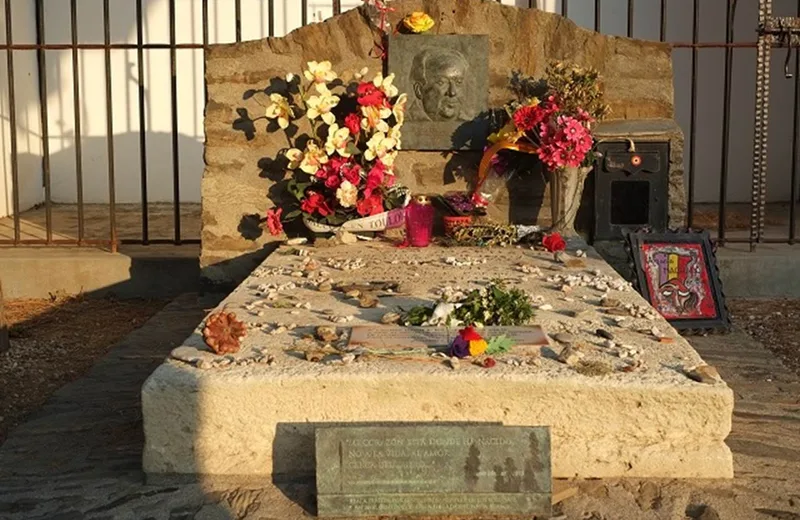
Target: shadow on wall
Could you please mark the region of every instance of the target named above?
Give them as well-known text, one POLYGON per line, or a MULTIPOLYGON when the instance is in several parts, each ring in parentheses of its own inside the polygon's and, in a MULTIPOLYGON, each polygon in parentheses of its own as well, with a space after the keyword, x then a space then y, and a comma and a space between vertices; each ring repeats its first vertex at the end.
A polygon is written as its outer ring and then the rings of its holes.
MULTIPOLYGON (((117 203, 132 203, 141 201, 142 180, 140 137, 139 131, 115 135, 113 139, 114 151, 115 195, 117 203)), ((172 202, 174 175, 172 155, 172 133, 148 132, 145 134, 147 157, 147 194, 161 194, 161 196, 149 196, 148 202, 172 202)), ((109 203, 107 152, 109 140, 104 136, 90 136, 81 139, 83 199, 87 203, 109 203)), ((202 177, 204 169, 203 155, 204 145, 191 136, 178 135, 178 143, 181 161, 179 165, 181 201, 199 201, 198 179, 202 177)), ((55 194, 53 202, 74 203, 77 199, 76 148, 71 146, 50 154, 51 170, 51 191, 55 194)), ((38 177, 35 173, 41 170, 42 156, 22 153, 19 157, 20 179, 29 180, 38 177)))

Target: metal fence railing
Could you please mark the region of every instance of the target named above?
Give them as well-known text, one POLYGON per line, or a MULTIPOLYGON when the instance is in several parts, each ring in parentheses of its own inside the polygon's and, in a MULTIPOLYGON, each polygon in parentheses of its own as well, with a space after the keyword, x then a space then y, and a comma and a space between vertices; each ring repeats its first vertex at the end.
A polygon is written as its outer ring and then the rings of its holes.
MULTIPOLYGON (((203 50, 209 46, 209 0, 195 0, 202 14, 202 42, 178 43, 176 36, 176 0, 168 0, 169 39, 162 43, 147 43, 144 37, 143 0, 135 0, 136 20, 136 43, 112 43, 109 0, 102 1, 103 43, 80 42, 79 34, 78 0, 70 0, 71 41, 67 43, 46 43, 45 0, 35 0, 36 43, 18 43, 14 38, 12 0, 4 0, 5 16, 5 43, 0 46, 7 55, 9 113, 7 119, 11 129, 6 153, 10 154, 13 218, 13 238, 0 240, 0 245, 96 245, 116 249, 119 244, 196 243, 200 238, 183 236, 181 222, 180 146, 178 136, 178 95, 176 65, 178 53, 187 50, 203 50), (81 87, 77 74, 73 74, 72 91, 74 102, 75 153, 78 222, 76 238, 72 239, 54 238, 53 227, 48 117, 47 54, 49 50, 71 51, 73 72, 78 70, 80 51, 96 51, 104 54, 106 87, 105 95, 108 167, 108 220, 110 232, 106 238, 87 238, 84 219, 84 184, 81 141, 81 87), (148 216, 148 143, 145 137, 146 100, 143 70, 146 52, 169 51, 171 67, 172 183, 174 234, 169 239, 151 237, 148 216), (114 140, 115 124, 113 98, 111 53, 116 50, 135 51, 138 70, 139 136, 141 207, 141 235, 135 238, 119 239, 117 231, 117 195, 115 187, 114 140), (34 239, 22 238, 20 231, 20 205, 17 137, 15 131, 17 120, 15 104, 15 55, 27 52, 36 52, 39 88, 46 237, 34 239)), ((675 52, 689 52, 691 61, 691 83, 688 154, 687 172, 688 198, 688 227, 695 225, 696 194, 699 55, 711 49, 724 50, 724 77, 719 196, 716 224, 719 243, 774 241, 792 244, 796 242, 797 192, 798 173, 797 166, 798 111, 800 107, 800 74, 795 74, 794 119, 792 139, 791 199, 788 229, 785 237, 767 239, 757 233, 745 238, 729 236, 727 194, 730 181, 731 107, 732 71, 735 53, 758 48, 758 41, 735 42, 733 33, 738 0, 726 0, 725 41, 700 41, 700 0, 655 0, 660 2, 657 14, 660 41, 667 41, 670 1, 692 6, 692 41, 671 41, 675 52)), ((638 0, 627 0, 626 29, 628 36, 634 36, 638 0)), ((242 0, 235 0, 231 5, 235 12, 235 41, 242 41, 242 0)), ((265 0, 269 35, 275 35, 276 0, 265 0)), ((591 2, 560 0, 561 15, 571 17, 576 7, 585 8, 591 2)), ((602 0, 594 0, 594 28, 599 31, 604 26, 602 0)), ((302 24, 309 23, 309 0, 299 0, 302 24)), ((331 0, 332 14, 339 14, 342 9, 341 0, 331 0)), ((754 195, 754 204, 763 204, 763 198, 754 195)), ((785 42, 775 39, 770 45, 778 46, 785 42)), ((795 67, 800 66, 800 56, 795 55, 795 67)), ((750 228, 759 227, 758 221, 751 221, 750 228)), ((758 21, 753 20, 753 35, 758 21)), ((796 6, 800 17, 800 0, 796 6)))

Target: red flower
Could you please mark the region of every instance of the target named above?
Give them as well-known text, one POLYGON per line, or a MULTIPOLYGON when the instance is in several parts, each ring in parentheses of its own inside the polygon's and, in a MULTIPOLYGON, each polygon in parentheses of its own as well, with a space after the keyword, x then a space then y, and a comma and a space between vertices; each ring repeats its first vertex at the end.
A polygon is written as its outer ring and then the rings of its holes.
POLYGON ((459 331, 459 335, 466 341, 479 341, 483 339, 475 330, 473 326, 469 326, 459 331))
POLYGON ((347 115, 344 122, 345 125, 350 131, 353 136, 357 136, 360 132, 361 128, 361 119, 359 115, 355 113, 350 113, 352 114, 347 115))
POLYGON ((373 191, 383 185, 385 178, 385 167, 379 160, 368 173, 366 185, 364 192, 366 197, 371 196, 373 191))
POLYGON ((357 203, 357 211, 359 215, 363 217, 376 215, 381 213, 384 211, 382 197, 380 192, 376 192, 368 197, 366 197, 357 203))
POLYGON ((386 99, 385 94, 372 83, 367 82, 363 82, 357 87, 358 103, 363 106, 381 106, 385 104, 386 99))
POLYGON ((313 191, 309 191, 305 199, 302 200, 301 205, 301 210, 304 212, 312 215, 317 212, 324 217, 333 213, 333 212, 322 194, 313 191))
POLYGON ((325 182, 325 187, 332 189, 338 189, 342 182, 341 178, 338 174, 334 172, 330 172, 325 182))
POLYGON ((352 184, 357 187, 361 184, 361 169, 359 165, 355 164, 350 164, 342 167, 342 177, 348 181, 352 184))
POLYGON ((559 233, 553 233, 544 236, 542 240, 542 244, 548 252, 553 253, 565 250, 567 244, 559 233))
POLYGON ((284 230, 281 220, 282 208, 278 208, 276 209, 272 209, 267 211, 266 216, 266 221, 271 235, 276 236, 282 234, 284 230))
POLYGON ((484 368, 491 368, 495 366, 496 362, 492 357, 488 357, 483 360, 483 364, 482 364, 484 368))
POLYGON ((516 111, 513 116, 514 122, 517 128, 526 132, 534 130, 539 123, 543 120, 545 113, 539 106, 524 106, 516 111))

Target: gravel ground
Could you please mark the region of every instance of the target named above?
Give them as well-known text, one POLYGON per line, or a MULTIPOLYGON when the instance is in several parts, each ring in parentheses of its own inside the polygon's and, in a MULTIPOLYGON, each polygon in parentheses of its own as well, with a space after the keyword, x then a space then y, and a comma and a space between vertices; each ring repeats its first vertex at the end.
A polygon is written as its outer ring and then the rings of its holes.
POLYGON ((11 347, 9 351, 0 354, 0 379, 2 386, 0 393, 0 445, 4 442, 10 430, 25 420, 27 416, 36 410, 60 387, 80 377, 119 340, 141 325, 167 303, 159 300, 132 300, 94 299, 75 297, 66 298, 11 300, 5 302, 5 308, 10 327, 11 347))
POLYGON ((748 333, 781 359, 787 367, 800 375, 800 300, 779 299, 769 300, 729 300, 729 306, 733 319, 734 324, 748 333))

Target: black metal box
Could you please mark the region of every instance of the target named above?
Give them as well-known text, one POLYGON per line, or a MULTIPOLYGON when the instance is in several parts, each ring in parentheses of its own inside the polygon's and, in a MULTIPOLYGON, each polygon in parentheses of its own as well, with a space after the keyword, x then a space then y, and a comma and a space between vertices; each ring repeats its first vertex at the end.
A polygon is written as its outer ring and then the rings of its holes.
POLYGON ((623 238, 623 229, 634 229, 647 226, 656 231, 665 231, 668 224, 669 172, 669 142, 634 142, 621 141, 600 143, 598 149, 602 156, 595 167, 594 176, 594 213, 593 240, 613 240, 623 238))

